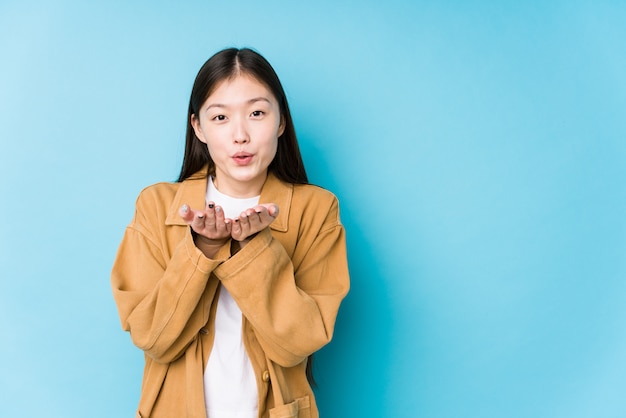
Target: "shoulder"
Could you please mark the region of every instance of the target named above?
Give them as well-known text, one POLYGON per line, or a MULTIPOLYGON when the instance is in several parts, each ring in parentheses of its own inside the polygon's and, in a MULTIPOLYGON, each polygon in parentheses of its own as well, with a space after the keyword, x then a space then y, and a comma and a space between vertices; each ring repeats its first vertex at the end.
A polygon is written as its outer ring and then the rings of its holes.
POLYGON ((314 185, 310 184, 293 184, 293 199, 303 200, 310 201, 317 201, 322 204, 333 204, 337 202, 336 196, 330 191, 319 186, 314 185))
POLYGON ((206 180, 207 178, 206 167, 199 171, 181 182, 161 182, 148 186, 141 191, 137 200, 138 203, 148 202, 152 204, 163 204, 167 205, 178 200, 190 200, 186 203, 193 205, 197 203, 203 203, 206 192, 206 180))
POLYGON ((136 227, 142 225, 146 228, 151 229, 156 225, 165 224, 168 218, 178 194, 182 186, 182 183, 175 183, 161 182, 149 186, 143 189, 139 194, 136 201, 135 210, 135 214, 132 224, 136 227))
POLYGON ((330 191, 319 186, 308 184, 304 185, 298 184, 293 185, 292 209, 297 212, 301 213, 304 218, 311 218, 318 219, 329 226, 340 224, 339 209, 339 203, 337 197, 330 191))
POLYGON ((137 200, 137 207, 147 204, 151 205, 158 202, 169 205, 173 200, 181 186, 181 183, 160 182, 146 187, 139 193, 137 200))

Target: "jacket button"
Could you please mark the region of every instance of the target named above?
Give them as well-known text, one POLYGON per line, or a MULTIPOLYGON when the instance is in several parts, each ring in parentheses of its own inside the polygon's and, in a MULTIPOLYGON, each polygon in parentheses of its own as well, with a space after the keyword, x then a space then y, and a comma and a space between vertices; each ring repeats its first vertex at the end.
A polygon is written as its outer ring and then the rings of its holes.
POLYGON ((205 328, 201 328, 199 331, 199 333, 203 335, 207 335, 208 334, 208 330, 205 328))
POLYGON ((268 382, 270 380, 270 376, 268 371, 266 370, 265 370, 262 375, 262 379, 264 382, 268 382))

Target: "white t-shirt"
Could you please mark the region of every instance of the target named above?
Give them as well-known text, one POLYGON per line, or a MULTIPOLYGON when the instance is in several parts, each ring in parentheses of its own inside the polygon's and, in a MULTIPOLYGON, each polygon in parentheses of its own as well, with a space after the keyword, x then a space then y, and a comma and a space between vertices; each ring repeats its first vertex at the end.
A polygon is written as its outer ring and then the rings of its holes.
MULTIPOLYGON (((220 284, 220 290, 216 314, 214 344, 204 374, 204 387, 206 411, 208 418, 258 418, 258 391, 254 371, 242 339, 242 313, 235 301, 225 287, 220 284)), ((256 206, 259 200, 259 196, 243 199, 233 198, 218 191, 213 184, 213 180, 209 176, 206 201, 212 201, 223 208, 226 217, 233 219, 246 209, 256 206)))

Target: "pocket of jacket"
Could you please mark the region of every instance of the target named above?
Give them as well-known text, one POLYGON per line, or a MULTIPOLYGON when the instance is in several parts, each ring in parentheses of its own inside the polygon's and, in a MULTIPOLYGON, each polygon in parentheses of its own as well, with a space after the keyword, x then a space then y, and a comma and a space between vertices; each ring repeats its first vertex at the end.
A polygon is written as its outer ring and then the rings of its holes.
POLYGON ((306 397, 299 398, 290 403, 283 405, 278 406, 269 410, 269 418, 310 418, 311 413, 309 396, 304 396, 306 397))

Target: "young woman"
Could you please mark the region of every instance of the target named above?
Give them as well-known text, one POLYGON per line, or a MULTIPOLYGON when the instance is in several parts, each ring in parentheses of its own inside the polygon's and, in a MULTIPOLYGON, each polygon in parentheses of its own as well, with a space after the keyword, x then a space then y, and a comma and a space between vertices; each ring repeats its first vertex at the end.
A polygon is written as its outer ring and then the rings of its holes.
POLYGON ((124 330, 129 331, 134 344, 145 352, 145 368, 137 417, 207 417, 211 418, 318 417, 318 412, 307 374, 311 355, 331 340, 338 308, 349 287, 344 229, 340 223, 337 199, 328 191, 308 184, 285 94, 276 73, 263 57, 250 49, 226 49, 211 57, 198 72, 190 98, 185 154, 178 183, 160 183, 144 189, 138 198, 134 218, 126 230, 112 272, 112 287, 124 330))

